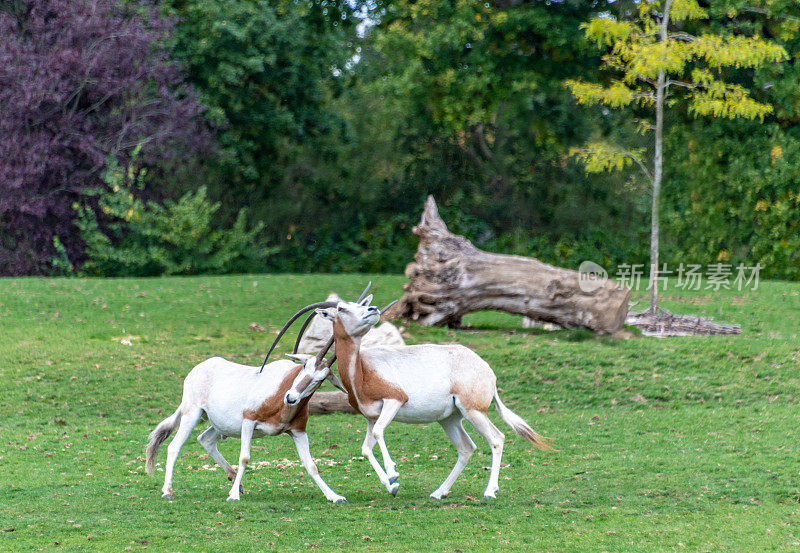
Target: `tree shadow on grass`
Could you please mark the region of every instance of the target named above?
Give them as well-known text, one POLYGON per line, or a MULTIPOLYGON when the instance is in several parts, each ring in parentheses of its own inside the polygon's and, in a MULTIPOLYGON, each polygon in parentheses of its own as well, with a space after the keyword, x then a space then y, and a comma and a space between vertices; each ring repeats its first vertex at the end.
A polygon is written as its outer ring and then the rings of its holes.
MULTIPOLYGON (((597 334, 590 330, 583 328, 548 330, 540 328, 516 328, 501 324, 483 323, 454 327, 450 330, 479 333, 486 332, 499 332, 505 334, 516 335, 547 336, 556 340, 561 340, 569 342, 582 342, 594 340, 609 344, 615 344, 623 341, 613 335, 605 334, 597 334)), ((641 337, 642 333, 638 327, 630 325, 624 325, 622 329, 629 332, 635 337, 641 337)))
POLYGON ((547 336, 558 339, 574 342, 579 342, 597 338, 596 334, 590 330, 580 328, 570 329, 547 330, 540 328, 515 328, 500 324, 482 323, 477 324, 467 325, 450 328, 451 330, 480 333, 481 332, 500 332, 506 334, 516 335, 547 336))

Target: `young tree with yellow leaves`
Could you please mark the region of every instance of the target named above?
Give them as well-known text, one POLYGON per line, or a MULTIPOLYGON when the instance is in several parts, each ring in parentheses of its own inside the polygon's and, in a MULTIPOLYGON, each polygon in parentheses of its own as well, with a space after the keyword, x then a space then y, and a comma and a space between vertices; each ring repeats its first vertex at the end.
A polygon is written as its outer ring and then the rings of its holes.
POLYGON ((626 149, 603 143, 593 143, 572 152, 583 162, 588 173, 621 169, 636 163, 652 186, 650 257, 650 312, 656 312, 658 295, 659 201, 663 169, 664 103, 686 102, 690 113, 696 116, 761 119, 772 111, 772 106, 754 100, 745 87, 725 82, 722 73, 726 68, 755 68, 787 59, 787 54, 781 46, 755 36, 708 34, 691 35, 682 29, 686 22, 705 19, 709 16, 696 0, 641 0, 636 8, 639 14, 630 19, 619 19, 603 13, 582 26, 587 36, 609 50, 603 59, 604 68, 622 75, 608 86, 580 81, 567 82, 578 102, 584 104, 602 104, 614 108, 634 105, 652 109, 655 122, 650 121, 643 127, 644 131, 654 131, 654 153, 651 166, 641 149, 626 149))

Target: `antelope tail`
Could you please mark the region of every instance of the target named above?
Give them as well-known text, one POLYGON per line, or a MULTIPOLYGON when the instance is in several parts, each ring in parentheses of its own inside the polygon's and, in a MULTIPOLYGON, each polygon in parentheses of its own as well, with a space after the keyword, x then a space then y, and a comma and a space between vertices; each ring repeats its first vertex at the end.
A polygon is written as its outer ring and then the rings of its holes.
POLYGON ((155 472, 155 461, 160 445, 169 437, 172 432, 179 424, 181 417, 181 408, 180 405, 173 414, 162 421, 149 435, 149 441, 146 450, 146 458, 145 471, 152 477, 155 472))
POLYGON ((494 397, 496 407, 501 417, 516 433, 529 441, 537 448, 543 450, 555 450, 553 446, 547 442, 545 438, 537 433, 519 416, 506 407, 500 399, 497 390, 495 390, 494 397))

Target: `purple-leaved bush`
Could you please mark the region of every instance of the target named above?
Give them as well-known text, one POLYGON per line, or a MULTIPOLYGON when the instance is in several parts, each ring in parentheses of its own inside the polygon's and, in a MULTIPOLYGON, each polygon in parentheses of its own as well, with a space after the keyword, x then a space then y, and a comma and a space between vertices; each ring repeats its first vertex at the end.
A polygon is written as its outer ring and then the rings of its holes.
POLYGON ((191 91, 184 86, 180 69, 170 59, 162 40, 170 34, 173 23, 159 16, 154 10, 112 0, 33 0, 0 3, 0 207, 0 275, 47 274, 50 269, 50 260, 56 254, 52 239, 58 235, 72 263, 81 261, 83 246, 74 223, 73 203, 81 200, 81 190, 100 185, 107 156, 114 155, 124 163, 133 147, 144 142, 141 158, 146 166, 174 162, 209 144, 199 116, 201 108, 191 91))

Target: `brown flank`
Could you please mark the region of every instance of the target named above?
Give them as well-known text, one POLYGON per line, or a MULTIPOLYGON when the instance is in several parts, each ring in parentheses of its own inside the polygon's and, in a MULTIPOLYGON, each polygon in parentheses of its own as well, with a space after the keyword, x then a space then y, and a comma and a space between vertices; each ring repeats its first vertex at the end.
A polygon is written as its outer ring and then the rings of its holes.
MULTIPOLYGON (((270 424, 275 427, 279 427, 286 423, 283 418, 287 406, 284 402, 284 397, 291 387, 292 383, 302 369, 303 365, 296 365, 284 378, 275 394, 274 394, 266 400, 255 410, 245 410, 242 416, 246 419, 270 424)), ((309 396, 293 407, 297 410, 295 415, 291 421, 288 428, 300 431, 305 431, 308 415, 308 402, 311 396, 309 396)))
POLYGON ((389 399, 395 399, 404 404, 408 401, 408 396, 401 388, 383 379, 363 361, 359 351, 355 358, 354 377, 355 382, 351 381, 349 366, 355 350, 355 345, 352 339, 345 330, 341 322, 337 319, 333 325, 336 344, 337 358, 339 362, 339 374, 341 382, 348 392, 348 401, 355 410, 363 415, 359 407, 359 401, 364 407, 378 401, 389 399), (359 392, 356 401, 356 390, 359 392))

